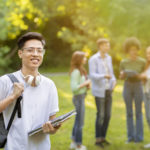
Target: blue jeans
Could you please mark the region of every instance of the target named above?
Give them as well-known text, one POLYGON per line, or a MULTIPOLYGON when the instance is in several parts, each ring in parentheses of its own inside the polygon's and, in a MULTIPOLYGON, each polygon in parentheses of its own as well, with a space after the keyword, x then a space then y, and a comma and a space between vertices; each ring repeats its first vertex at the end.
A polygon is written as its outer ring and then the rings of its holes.
POLYGON ((95 134, 96 138, 105 138, 106 136, 107 131, 111 115, 112 99, 112 91, 108 90, 106 90, 105 93, 105 97, 103 98, 99 97, 95 97, 95 99, 97 110, 97 114, 95 126, 96 126, 96 131, 95 131, 96 133, 95 134))
POLYGON ((137 142, 143 141, 143 124, 142 109, 143 91, 141 82, 131 82, 125 81, 124 86, 123 95, 126 107, 127 125, 127 129, 128 141, 130 141, 135 140, 133 141, 137 142), (133 112, 133 101, 135 104, 135 106, 136 122, 134 127, 133 112))
POLYGON ((144 100, 145 106, 146 118, 150 129, 150 93, 144 93, 144 100))
POLYGON ((77 143, 75 144, 81 145, 82 143, 82 130, 84 123, 84 117, 85 109, 85 105, 84 101, 86 94, 79 94, 81 95, 77 95, 73 96, 73 103, 76 109, 77 114, 75 118, 74 126, 72 132, 72 139, 77 143))

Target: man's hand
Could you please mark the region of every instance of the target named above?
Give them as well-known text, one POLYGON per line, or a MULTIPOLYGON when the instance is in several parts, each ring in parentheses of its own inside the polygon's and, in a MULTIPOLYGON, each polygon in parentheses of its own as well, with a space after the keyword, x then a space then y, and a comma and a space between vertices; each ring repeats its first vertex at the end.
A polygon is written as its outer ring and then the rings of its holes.
POLYGON ((111 79, 112 77, 109 75, 108 75, 103 76, 107 79, 111 79))
POLYGON ((15 101, 20 95, 21 97, 22 92, 23 94, 24 89, 24 85, 21 83, 19 83, 15 82, 14 85, 14 87, 12 95, 14 98, 15 101))
POLYGON ((0 102, 0 112, 2 112, 4 110, 14 101, 20 96, 21 96, 22 92, 24 91, 24 87, 22 83, 14 83, 14 86, 12 94, 11 94, 7 97, 1 101, 0 102))
POLYGON ((57 130, 61 127, 61 124, 55 127, 53 127, 51 123, 49 122, 51 121, 49 121, 45 123, 42 128, 43 129, 43 133, 54 134, 58 131, 57 130))

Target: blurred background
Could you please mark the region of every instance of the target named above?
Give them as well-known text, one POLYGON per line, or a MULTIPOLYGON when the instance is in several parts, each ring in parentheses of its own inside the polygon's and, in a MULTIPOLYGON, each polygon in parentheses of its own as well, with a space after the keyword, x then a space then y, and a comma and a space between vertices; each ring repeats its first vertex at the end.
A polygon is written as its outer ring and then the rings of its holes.
POLYGON ((122 45, 125 39, 130 36, 135 36, 141 41, 142 45, 142 49, 140 52, 141 56, 145 57, 145 47, 149 46, 150 40, 150 23, 149 19, 150 15, 150 0, 78 0, 14 0, 0 0, 0 74, 13 71, 20 68, 20 60, 19 60, 16 52, 17 48, 16 44, 18 37, 28 31, 35 31, 39 32, 43 34, 46 40, 47 45, 45 58, 42 67, 42 71, 51 72, 64 72, 69 70, 70 60, 73 51, 77 50, 81 50, 87 52, 89 56, 90 56, 97 51, 97 47, 96 40, 101 37, 104 37, 110 39, 111 45, 111 53, 113 60, 114 68, 116 76, 118 76, 119 69, 119 64, 121 59, 125 57, 125 53, 123 52, 122 45))
MULTIPOLYGON (((114 70, 117 77, 119 73, 119 65, 122 58, 127 57, 123 51, 123 43, 127 37, 135 36, 141 41, 142 47, 140 52, 140 56, 145 57, 145 48, 150 45, 150 0, 0 0, 0 75, 20 69, 20 61, 17 54, 17 39, 23 34, 29 31, 34 31, 42 33, 45 38, 47 44, 46 47, 46 54, 40 71, 47 73, 60 72, 69 72, 70 59, 72 54, 75 50, 80 50, 88 53, 88 57, 97 52, 97 46, 96 42, 98 38, 102 37, 110 39, 111 49, 110 53, 112 57, 114 70)), ((108 138, 113 144, 112 146, 105 149, 106 150, 141 150, 146 143, 149 142, 149 130, 145 120, 144 121, 145 130, 144 128, 145 141, 141 145, 135 144, 125 145, 124 143, 126 139, 126 130, 125 107, 122 97, 122 81, 119 81, 113 95, 114 100, 113 105, 112 118, 109 130, 108 138)), ((88 148, 90 150, 98 150, 99 148, 94 145, 95 138, 94 137, 94 126, 96 110, 94 99, 89 91, 86 102, 86 113, 84 133, 84 143, 88 148)), ((74 109, 71 99, 72 99, 72 95, 70 87, 70 80, 69 76, 54 76, 56 77, 51 77, 54 81, 58 90, 60 102, 60 112, 58 115, 63 114, 73 109, 74 109)), ((70 142, 71 142, 70 137, 74 119, 71 119, 69 123, 64 124, 61 130, 51 138, 53 150, 63 150, 68 149, 70 142)))

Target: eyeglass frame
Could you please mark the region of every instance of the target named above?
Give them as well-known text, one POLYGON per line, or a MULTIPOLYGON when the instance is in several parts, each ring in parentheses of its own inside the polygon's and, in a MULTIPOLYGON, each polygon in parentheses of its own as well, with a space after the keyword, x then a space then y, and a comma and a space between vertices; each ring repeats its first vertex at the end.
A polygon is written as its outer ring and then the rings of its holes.
POLYGON ((41 54, 44 55, 45 54, 45 49, 42 48, 35 48, 35 47, 26 47, 21 49, 22 51, 26 50, 26 52, 32 54, 36 52, 37 54, 41 54), (41 52, 38 51, 38 49, 41 49, 42 51, 41 52), (31 51, 28 50, 30 49, 31 51), (31 52, 31 51, 33 51, 31 52), (30 49, 31 48, 31 49, 30 49))

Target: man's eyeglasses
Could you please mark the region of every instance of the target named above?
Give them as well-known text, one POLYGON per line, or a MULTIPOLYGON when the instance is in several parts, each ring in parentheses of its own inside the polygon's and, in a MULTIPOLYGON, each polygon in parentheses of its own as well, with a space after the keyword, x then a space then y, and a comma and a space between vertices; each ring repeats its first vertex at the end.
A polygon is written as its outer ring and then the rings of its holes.
POLYGON ((35 52, 40 55, 43 55, 45 53, 45 49, 41 48, 29 47, 21 49, 24 51, 25 51, 30 54, 34 54, 35 52))

